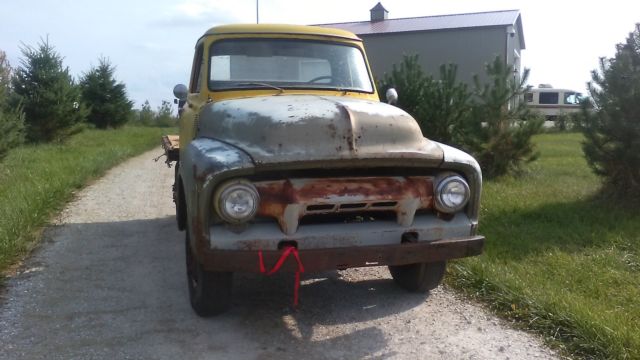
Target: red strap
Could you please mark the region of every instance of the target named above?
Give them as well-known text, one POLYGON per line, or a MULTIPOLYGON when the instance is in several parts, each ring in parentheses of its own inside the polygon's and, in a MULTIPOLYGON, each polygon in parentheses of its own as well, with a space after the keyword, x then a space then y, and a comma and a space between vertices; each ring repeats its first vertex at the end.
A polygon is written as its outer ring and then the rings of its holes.
POLYGON ((304 272, 304 268, 298 252, 297 248, 291 246, 287 246, 281 256, 278 260, 275 265, 271 270, 267 272, 264 263, 263 255, 261 250, 258 251, 259 263, 260 272, 267 275, 267 276, 275 274, 282 266, 291 253, 295 258, 298 265, 298 268, 295 273, 294 296, 294 306, 298 306, 298 295, 300 283, 300 274, 304 272))

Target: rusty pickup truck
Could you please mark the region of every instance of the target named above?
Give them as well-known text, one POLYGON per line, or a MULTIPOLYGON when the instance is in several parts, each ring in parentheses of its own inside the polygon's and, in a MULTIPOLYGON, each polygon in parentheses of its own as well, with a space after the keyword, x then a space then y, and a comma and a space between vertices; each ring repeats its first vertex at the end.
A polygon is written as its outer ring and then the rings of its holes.
MULTIPOLYGON (((185 231, 186 267, 191 305, 199 316, 212 316, 229 309, 233 272, 289 271, 299 273, 387 265, 395 282, 409 291, 426 292, 438 286, 444 275, 447 260, 481 254, 485 238, 477 233, 482 178, 478 164, 469 154, 425 138, 415 120, 402 109, 380 101, 361 39, 346 31, 309 26, 275 25, 230 25, 211 28, 197 41, 189 86, 177 85, 173 91, 180 105, 179 136, 166 136, 163 141, 168 160, 176 163, 173 192, 178 228, 185 231)), ((394 91, 388 91, 388 98, 394 99, 394 91)))

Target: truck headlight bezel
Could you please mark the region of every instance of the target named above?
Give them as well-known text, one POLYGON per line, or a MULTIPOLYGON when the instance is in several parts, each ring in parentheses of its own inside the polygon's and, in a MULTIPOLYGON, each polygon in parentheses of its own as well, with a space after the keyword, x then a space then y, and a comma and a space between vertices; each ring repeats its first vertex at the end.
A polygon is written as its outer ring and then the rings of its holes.
POLYGON ((471 194, 470 187, 464 178, 458 175, 452 175, 443 178, 438 182, 435 188, 435 206, 437 210, 446 213, 454 213, 463 209, 469 201, 471 194))
POLYGON ((213 201, 216 214, 224 221, 235 224, 247 222, 254 218, 258 210, 260 202, 260 197, 258 191, 252 183, 244 179, 236 179, 221 184, 216 190, 213 201))

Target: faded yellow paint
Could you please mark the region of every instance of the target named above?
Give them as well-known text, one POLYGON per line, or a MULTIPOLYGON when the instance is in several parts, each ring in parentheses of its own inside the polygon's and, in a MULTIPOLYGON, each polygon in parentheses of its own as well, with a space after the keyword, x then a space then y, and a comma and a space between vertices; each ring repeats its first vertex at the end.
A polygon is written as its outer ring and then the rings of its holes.
MULTIPOLYGON (((201 69, 198 79, 193 77, 194 68, 192 71, 191 82, 200 81, 202 85, 199 93, 190 93, 180 120, 180 138, 185 145, 195 138, 197 123, 197 115, 202 107, 208 103, 237 98, 244 98, 260 96, 274 96, 281 95, 281 91, 274 89, 255 89, 220 91, 212 91, 208 89, 207 69, 210 47, 214 42, 225 39, 249 38, 279 38, 302 39, 337 42, 356 47, 363 52, 368 72, 371 77, 371 71, 362 42, 355 34, 342 30, 310 26, 267 24, 239 24, 235 25, 227 25, 210 28, 197 42, 196 50, 202 45, 203 49, 201 61, 204 65, 201 69)), ((379 98, 375 84, 373 84, 373 93, 316 89, 285 89, 284 94, 307 94, 327 96, 344 96, 379 102, 379 98)), ((188 89, 195 89, 195 84, 191 83, 188 89)))
POLYGON ((251 33, 254 34, 284 34, 307 35, 318 35, 324 37, 337 37, 361 41, 355 34, 344 30, 332 28, 326 28, 315 26, 309 26, 282 24, 235 24, 233 25, 225 25, 210 28, 203 36, 212 35, 245 34, 251 33))

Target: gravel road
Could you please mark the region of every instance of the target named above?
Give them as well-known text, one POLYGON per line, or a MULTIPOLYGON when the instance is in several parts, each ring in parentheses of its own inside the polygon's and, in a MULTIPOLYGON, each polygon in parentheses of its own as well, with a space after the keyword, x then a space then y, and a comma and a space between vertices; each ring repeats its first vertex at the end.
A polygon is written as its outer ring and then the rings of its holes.
POLYGON ((447 289, 438 288, 429 295, 410 294, 396 287, 385 268, 371 268, 304 275, 300 293, 300 307, 295 312, 291 309, 293 274, 284 274, 271 277, 238 273, 234 280, 234 303, 231 311, 219 317, 204 319, 197 317, 189 306, 184 265, 183 235, 175 226, 170 189, 173 170, 150 160, 160 152, 154 149, 113 169, 104 177, 82 191, 44 234, 44 243, 16 275, 9 279, 0 301, 0 359, 388 359, 550 359, 558 357, 532 335, 511 329, 507 324, 447 289))

